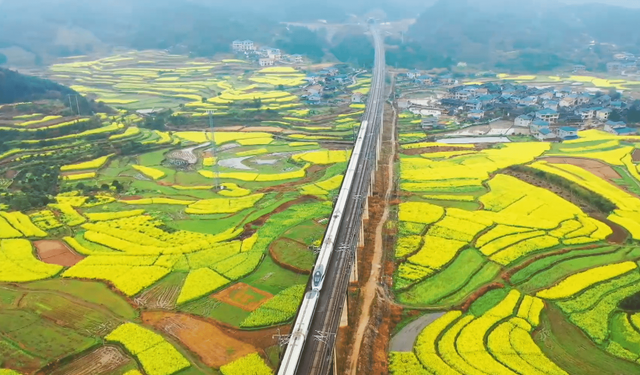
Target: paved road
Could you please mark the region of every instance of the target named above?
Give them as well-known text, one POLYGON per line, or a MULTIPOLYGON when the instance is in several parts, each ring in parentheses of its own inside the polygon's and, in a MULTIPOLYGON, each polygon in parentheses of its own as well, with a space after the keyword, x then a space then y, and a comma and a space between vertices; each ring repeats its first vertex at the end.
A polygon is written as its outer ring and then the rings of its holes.
MULTIPOLYGON (((297 374, 302 375, 325 375, 333 372, 333 349, 347 292, 352 265, 353 257, 352 253, 334 251, 326 275, 324 283, 303 351, 301 360, 298 367, 297 374)), ((371 26, 371 30, 373 35, 376 53, 372 84, 363 120, 373 124, 368 132, 362 157, 359 162, 361 167, 354 179, 353 192, 346 206, 344 222, 339 231, 336 243, 338 246, 346 244, 356 246, 358 238, 365 199, 370 185, 371 171, 375 164, 375 157, 378 135, 382 125, 382 113, 384 104, 385 60, 384 43, 375 26, 371 26)))
POLYGON ((390 351, 403 352, 410 352, 412 351, 417 337, 425 327, 426 327, 437 319, 444 315, 444 313, 440 312, 438 313, 426 314, 407 325, 390 340, 390 351))

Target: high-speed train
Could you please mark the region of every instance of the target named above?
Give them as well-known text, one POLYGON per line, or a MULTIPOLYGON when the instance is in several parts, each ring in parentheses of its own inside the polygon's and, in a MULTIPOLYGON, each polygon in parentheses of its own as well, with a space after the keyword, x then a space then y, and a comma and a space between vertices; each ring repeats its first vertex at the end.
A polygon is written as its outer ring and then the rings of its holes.
POLYGON ((313 291, 321 292, 327 269, 332 255, 335 250, 340 244, 335 243, 342 223, 342 216, 346 209, 347 202, 350 196, 351 189, 354 182, 354 177, 358 168, 361 164, 361 155, 364 145, 364 141, 369 125, 365 119, 362 123, 350 161, 346 172, 343 181, 334 210, 323 240, 317 261, 312 274, 313 275, 312 286, 313 291))
MULTIPOLYGON (((306 341, 309 337, 311 326, 319 299, 327 274, 331 258, 335 252, 343 246, 349 246, 353 245, 336 243, 338 234, 343 222, 348 201, 351 197, 351 190, 356 182, 355 176, 358 169, 365 165, 366 157, 364 148, 366 136, 370 130, 370 125, 368 121, 364 120, 361 125, 343 181, 329 224, 325 233, 318 257, 312 273, 311 282, 311 290, 305 294, 293 327, 289 341, 278 371, 278 375, 296 375, 306 341)), ((379 52, 381 41, 379 34, 374 31, 374 38, 376 45, 376 65, 381 64, 376 68, 384 70, 384 54, 379 52)), ((371 108, 367 108, 368 115, 364 115, 365 119, 370 119, 371 108)), ((375 108, 380 102, 374 98, 372 107, 375 108)), ((378 89, 384 85, 384 81, 380 81, 378 89)), ((377 91, 372 88, 371 92, 377 91)))

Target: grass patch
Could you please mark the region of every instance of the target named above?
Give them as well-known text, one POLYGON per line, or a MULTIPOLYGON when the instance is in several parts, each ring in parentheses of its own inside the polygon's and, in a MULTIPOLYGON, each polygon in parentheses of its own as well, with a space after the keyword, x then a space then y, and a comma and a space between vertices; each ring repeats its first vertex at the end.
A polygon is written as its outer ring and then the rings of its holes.
POLYGON ((66 279, 52 279, 33 282, 23 285, 23 287, 33 290, 46 290, 57 291, 68 294, 88 302, 105 307, 120 316, 128 320, 137 320, 140 314, 134 309, 121 297, 109 289, 105 284, 98 282, 94 282, 66 279))
POLYGON ((398 296, 400 302, 418 306, 426 306, 435 303, 441 299, 452 294, 464 287, 470 280, 488 262, 477 249, 466 249, 450 265, 435 275, 415 285, 408 290, 400 293, 398 296), (461 275, 472 275, 466 278, 461 275))
POLYGON ((306 284, 309 275, 298 274, 288 270, 284 269, 276 264, 270 257, 266 257, 256 271, 242 280, 243 282, 256 288, 270 293, 275 295, 285 289, 294 285, 302 284, 306 284))
POLYGON ((285 239, 280 239, 271 244, 271 247, 277 260, 282 263, 304 270, 311 270, 315 262, 317 255, 301 243, 285 239))
POLYGON ((593 375, 611 374, 614 368, 616 374, 640 374, 640 365, 612 356, 597 346, 585 335, 583 331, 568 320, 557 307, 549 303, 541 314, 541 323, 538 330, 534 333, 533 338, 537 345, 548 358, 570 374, 593 375), (545 332, 544 336, 541 332, 545 332))
POLYGON ((470 281, 462 288, 455 293, 439 301, 437 305, 448 307, 462 303, 467 298, 474 292, 481 287, 490 283, 497 277, 501 270, 501 266, 492 262, 487 262, 478 272, 474 274, 470 281))

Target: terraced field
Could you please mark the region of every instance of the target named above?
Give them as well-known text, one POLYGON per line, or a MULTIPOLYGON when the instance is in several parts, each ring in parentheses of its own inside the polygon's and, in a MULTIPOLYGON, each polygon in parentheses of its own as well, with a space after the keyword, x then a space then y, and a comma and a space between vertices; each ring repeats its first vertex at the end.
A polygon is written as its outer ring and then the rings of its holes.
MULTIPOLYGON (((52 78, 74 84, 74 88, 118 108, 89 117, 50 114, 65 109, 59 102, 25 103, 0 107, 0 136, 9 135, 8 148, 0 158, 0 367, 22 374, 246 374, 271 374, 279 361, 276 333, 286 333, 299 305, 316 255, 311 248, 321 240, 349 155, 349 141, 363 111, 347 102, 331 110, 326 106, 309 107, 299 99, 302 73, 289 68, 259 70, 237 61, 200 62, 170 55, 145 52, 85 62, 71 62, 50 67, 52 78), (175 110, 173 114, 195 119, 210 109, 216 109, 216 130, 212 135, 205 121, 190 124, 187 128, 157 129, 149 126, 149 119, 133 110, 161 105, 175 110), (253 111, 268 116, 244 125, 232 111, 253 111), (34 185, 47 193, 41 202, 24 202, 34 185), (243 107, 258 100, 260 108, 243 107)), ((352 90, 366 90, 367 80, 354 85, 352 90)))
POLYGON ((393 294, 397 303, 416 317, 423 311, 445 313, 422 330, 410 351, 389 353, 389 369, 392 374, 573 374, 620 373, 640 373, 640 331, 638 318, 640 295, 638 262, 640 258, 638 215, 640 177, 637 161, 632 156, 640 137, 619 137, 593 130, 579 133, 580 139, 559 144, 537 143, 511 143, 488 148, 461 146, 457 152, 449 145, 426 143, 403 146, 400 162, 400 188, 404 197, 398 208, 393 294))

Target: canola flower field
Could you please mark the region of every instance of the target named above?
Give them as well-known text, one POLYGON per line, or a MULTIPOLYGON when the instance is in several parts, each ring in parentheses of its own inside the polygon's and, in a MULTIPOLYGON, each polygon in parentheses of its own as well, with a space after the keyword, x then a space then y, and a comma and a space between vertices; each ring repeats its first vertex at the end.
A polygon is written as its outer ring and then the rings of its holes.
MULTIPOLYGON (((52 135, 40 138, 26 136, 10 142, 11 149, 0 155, 0 199, 14 190, 19 179, 11 172, 57 164, 59 190, 35 209, 17 210, 10 204, 0 204, 0 370, 17 374, 177 374, 272 374, 279 361, 277 341, 261 340, 264 330, 291 324, 302 298, 316 254, 310 248, 321 239, 349 157, 348 144, 327 145, 322 142, 350 140, 363 112, 360 108, 350 108, 348 101, 336 114, 321 106, 310 108, 298 98, 305 74, 295 68, 251 68, 243 61, 199 61, 157 52, 140 52, 96 60, 71 58, 49 68, 48 76, 117 109, 90 117, 47 116, 45 103, 22 103, 1 108, 0 119, 7 124, 5 130, 52 135), (275 120, 219 127, 213 136, 208 130, 151 130, 136 109, 163 106, 185 116, 196 117, 213 108, 217 119, 227 119, 229 110, 252 111, 244 105, 259 100, 275 120), (77 131, 58 133, 66 126, 77 131), (38 112, 25 115, 23 107, 38 112)), ((366 78, 352 88, 365 94, 370 83, 366 78)))
POLYGON ((424 311, 415 315, 436 314, 414 340, 412 351, 389 349, 389 370, 391 374, 586 374, 611 373, 611 369, 627 374, 640 372, 640 294, 638 262, 640 258, 640 230, 638 161, 633 155, 640 137, 619 137, 596 130, 579 132, 579 139, 559 144, 537 143, 511 143, 480 149, 466 145, 458 151, 439 152, 438 147, 451 146, 428 143, 404 145, 400 160, 400 188, 405 195, 397 210, 396 268, 393 279, 393 293, 398 304, 409 310, 424 311), (595 209, 575 196, 604 198, 613 208, 610 212, 595 209), (415 155, 416 148, 424 153, 415 155))
MULTIPOLYGON (((108 286, 112 297, 127 301, 130 310, 162 302, 164 311, 181 311, 240 328, 255 330, 291 322, 297 311, 315 255, 308 247, 322 238, 325 223, 321 221, 329 216, 349 155, 348 151, 323 149, 314 141, 292 147, 267 133, 220 132, 218 142, 233 146, 217 154, 224 190, 212 191, 213 171, 204 163, 210 148, 188 132, 174 132, 170 137, 183 143, 177 148, 200 144, 201 148, 194 151, 199 161, 185 169, 171 168, 171 158, 185 155, 161 149, 134 157, 107 156, 63 166, 60 173, 72 173, 73 178, 61 177, 70 191, 60 193, 46 208, 35 212, 0 210, 0 283, 50 282, 53 288, 62 290, 69 281, 108 286), (51 241, 65 251, 76 254, 80 259, 71 265, 57 264, 45 256, 37 240, 51 241), (112 188, 90 195, 84 194, 78 184, 102 186, 115 179, 126 185, 129 190, 118 193, 112 188), (296 245, 274 254, 271 244, 285 240, 296 245), (247 143, 241 141, 266 138, 268 145, 247 143), (289 150, 288 157, 275 159, 273 154, 289 150), (228 290, 233 290, 230 297, 213 297, 228 290)), ((184 351, 194 349, 184 342, 168 341, 149 327, 142 327, 138 318, 123 321, 112 333, 104 331, 95 336, 123 347, 124 352, 140 363, 146 374, 187 374, 195 363, 184 351)), ((245 365, 256 367, 256 373, 271 373, 274 363, 266 362, 256 351, 253 356, 235 358, 219 370, 226 374, 241 374, 245 365)), ((30 374, 30 367, 7 361, 9 367, 30 374)), ((16 357, 28 353, 16 348, 5 351, 16 357)), ((55 343, 33 343, 32 350, 55 343)))

